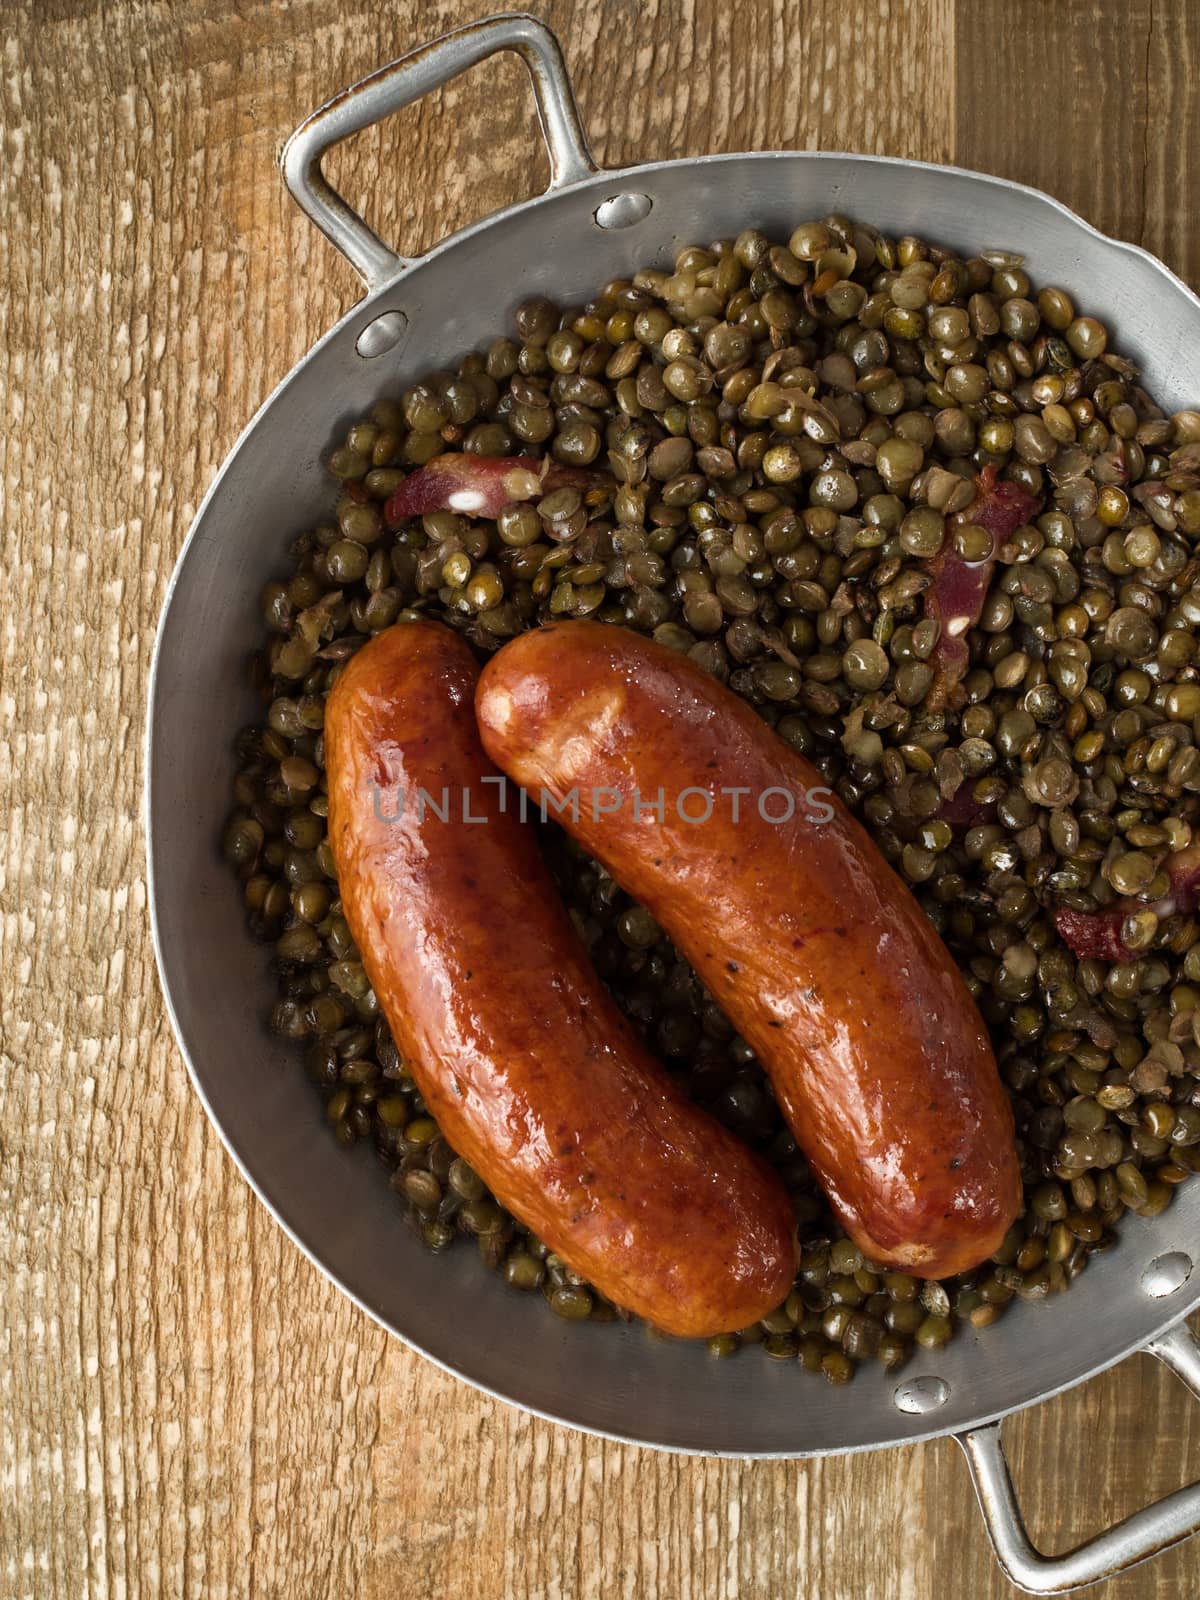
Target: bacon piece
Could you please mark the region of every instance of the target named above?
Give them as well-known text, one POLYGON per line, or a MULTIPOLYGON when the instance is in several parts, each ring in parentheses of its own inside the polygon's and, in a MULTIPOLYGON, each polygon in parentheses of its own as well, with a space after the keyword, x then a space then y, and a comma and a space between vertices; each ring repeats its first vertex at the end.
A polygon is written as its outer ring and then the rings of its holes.
POLYGON ((1151 909, 1161 920, 1178 913, 1186 914, 1195 910, 1200 899, 1200 844, 1192 844, 1167 859, 1165 865, 1170 881, 1169 893, 1158 901, 1147 904, 1125 897, 1092 914, 1061 907, 1054 914, 1055 925, 1061 937, 1078 958, 1125 963, 1138 959, 1139 952, 1129 949, 1123 941, 1121 930, 1126 917, 1137 911, 1151 909))
POLYGON ((504 506, 512 502, 536 500, 555 489, 573 487, 585 492, 609 481, 602 474, 533 457, 489 457, 463 452, 446 452, 410 474, 386 502, 385 517, 393 526, 403 518, 440 510, 450 510, 481 518, 494 519, 504 506))
POLYGON ((993 536, 992 552, 985 558, 970 563, 955 552, 951 527, 941 550, 926 563, 935 581, 924 593, 925 616, 936 618, 942 626, 932 658, 936 673, 927 698, 928 710, 944 710, 969 667, 968 630, 979 621, 999 547, 1040 510, 1042 501, 1019 483, 996 481, 996 466, 988 464, 976 478, 977 498, 959 517, 959 525, 976 524, 993 536))

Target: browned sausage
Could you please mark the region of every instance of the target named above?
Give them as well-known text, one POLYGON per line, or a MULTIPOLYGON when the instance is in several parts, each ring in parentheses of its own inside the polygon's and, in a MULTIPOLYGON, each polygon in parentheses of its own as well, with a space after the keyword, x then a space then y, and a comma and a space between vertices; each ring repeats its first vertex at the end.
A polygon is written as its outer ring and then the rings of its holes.
POLYGON ((610 1299, 674 1334, 707 1335, 751 1324, 777 1306, 791 1287, 796 1261, 792 1206, 780 1178, 717 1122, 692 1104, 640 1042, 595 974, 541 858, 531 826, 501 807, 501 780, 483 753, 471 703, 479 671, 465 642, 438 624, 401 624, 381 633, 347 664, 329 699, 325 725, 330 837, 346 919, 402 1055, 445 1136, 514 1215, 610 1299))
POLYGON ((793 1132, 849 1234, 872 1259, 925 1276, 947 1276, 978 1264, 996 1249, 1019 1208, 1021 1187, 1012 1115, 982 1022, 958 970, 917 903, 815 770, 760 720, 752 708, 686 658, 625 629, 580 621, 527 632, 506 645, 485 667, 475 702, 486 750, 525 789, 551 795, 560 821, 658 919, 761 1059, 793 1132))

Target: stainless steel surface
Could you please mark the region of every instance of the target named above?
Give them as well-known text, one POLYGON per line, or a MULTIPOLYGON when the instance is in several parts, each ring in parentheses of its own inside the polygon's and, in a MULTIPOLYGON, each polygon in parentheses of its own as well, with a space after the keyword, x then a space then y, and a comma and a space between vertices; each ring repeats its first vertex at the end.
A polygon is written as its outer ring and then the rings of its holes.
MULTIPOLYGON (((966 1456, 984 1519, 1002 1569, 1015 1585, 1032 1594, 1062 1594, 1125 1571, 1187 1539, 1200 1530, 1200 1481, 1173 1493, 1129 1517, 1089 1541, 1062 1555, 1049 1557, 1037 1550, 1028 1537, 1001 1441, 1001 1423, 997 1421, 961 1434, 958 1440, 966 1456)), ((1152 1340, 1145 1348, 1171 1368, 1200 1398, 1200 1345, 1184 1324, 1177 1324, 1152 1340)))
POLYGON ((217 850, 237 729, 259 710, 242 685, 242 663, 258 637, 256 593, 282 566, 287 541, 329 507, 335 495, 320 459, 347 425, 377 398, 494 335, 518 300, 542 292, 567 304, 650 261, 668 263, 680 245, 734 233, 750 222, 785 236, 799 219, 840 209, 897 232, 914 230, 964 249, 1021 248, 1036 280, 1063 284, 1116 331, 1118 348, 1141 362, 1148 386, 1168 405, 1183 405, 1200 343, 1200 300, 1145 251, 1105 237, 1045 194, 978 173, 876 157, 806 152, 723 155, 592 174, 556 45, 539 22, 505 17, 448 36, 335 100, 289 148, 289 180, 311 214, 375 287, 281 383, 241 437, 205 499, 181 555, 161 621, 149 702, 147 804, 152 917, 163 985, 177 1034, 199 1093, 242 1171, 299 1246, 374 1318, 441 1365, 494 1394, 554 1420, 641 1444, 706 1453, 788 1457, 859 1450, 971 1430, 975 1458, 989 1458, 982 1425, 1066 1388, 1148 1344, 1200 1302, 1200 1274, 1153 1266, 1167 1257, 1193 1258, 1200 1229, 1200 1184, 1189 1184, 1153 1223, 1129 1218, 1114 1249, 1095 1259, 1068 1293, 1040 1305, 1021 1305, 981 1337, 964 1333, 936 1356, 918 1355, 899 1381, 868 1364, 847 1397, 788 1366, 746 1357, 715 1372, 701 1348, 647 1340, 637 1328, 566 1327, 483 1271, 470 1251, 435 1260, 413 1239, 368 1154, 346 1155, 328 1136, 317 1099, 302 1085, 294 1051, 263 1028, 271 996, 267 954, 248 943, 237 889, 217 850), (396 258, 319 178, 319 154, 328 144, 496 49, 511 46, 540 62, 548 134, 559 153, 551 192, 466 229, 415 263, 396 258))
POLYGON ((330 147, 417 100, 501 50, 517 52, 529 70, 550 164, 549 192, 565 188, 597 172, 589 152, 563 56, 555 35, 538 18, 515 12, 488 18, 431 41, 329 101, 301 124, 284 147, 281 165, 290 193, 305 212, 351 262, 370 289, 380 287, 413 261, 389 248, 326 180, 320 164, 330 147))

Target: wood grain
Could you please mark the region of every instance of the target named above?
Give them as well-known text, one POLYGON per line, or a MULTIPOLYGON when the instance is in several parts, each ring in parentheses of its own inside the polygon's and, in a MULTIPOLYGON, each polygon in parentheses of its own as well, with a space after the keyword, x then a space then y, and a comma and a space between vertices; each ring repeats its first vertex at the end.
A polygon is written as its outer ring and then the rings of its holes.
MULTIPOLYGON (((468 3, 372 5, 328 0, 35 0, 1 4, 0 357, 3 607, 0 642, 0 1593, 5 1599, 141 1596, 419 1597, 459 1593, 500 1600, 992 1597, 1012 1592, 993 1567, 953 1445, 806 1464, 748 1464, 670 1457, 594 1441, 516 1413, 453 1382, 385 1337, 310 1269, 248 1193, 189 1091, 157 990, 148 933, 140 816, 141 732, 152 633, 172 564, 204 487, 258 400, 358 293, 352 275, 285 200, 273 161, 299 116, 382 60, 474 14, 468 3)), ((1195 283, 1200 277, 1200 235, 1186 206, 1200 173, 1200 12, 1191 0, 984 4, 976 0, 743 0, 743 4, 608 0, 542 10, 563 38, 596 154, 607 163, 742 147, 856 148, 975 165, 1049 188, 1105 229, 1144 242, 1195 283)), ((546 169, 521 71, 495 61, 337 153, 336 178, 406 250, 542 186, 546 169)), ((1058 1548, 1200 1472, 1200 1424, 1163 1372, 1139 1360, 1009 1425, 1034 1531, 1058 1548)), ((1200 1556, 1186 1549, 1094 1592, 1103 1600, 1195 1593, 1200 1556)))

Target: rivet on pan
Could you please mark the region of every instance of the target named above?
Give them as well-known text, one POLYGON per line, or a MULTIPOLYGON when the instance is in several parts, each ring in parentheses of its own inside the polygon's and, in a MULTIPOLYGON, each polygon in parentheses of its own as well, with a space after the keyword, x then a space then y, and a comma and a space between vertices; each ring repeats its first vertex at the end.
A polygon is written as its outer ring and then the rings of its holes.
POLYGON ((384 313, 374 319, 361 331, 356 342, 356 350, 362 358, 370 359, 395 350, 407 333, 408 319, 402 311, 393 310, 384 313))
POLYGON ((945 1404, 950 1395, 950 1386, 945 1380, 932 1376, 923 1376, 911 1379, 899 1384, 894 1392, 894 1404, 898 1410, 905 1413, 921 1415, 935 1410, 945 1404))
POLYGON ((650 196, 637 192, 624 192, 611 197, 602 202, 594 213, 594 219, 598 226, 607 230, 623 229, 644 220, 652 208, 653 202, 650 196))
POLYGON ((1163 1298, 1176 1292, 1189 1278, 1193 1269, 1193 1260, 1183 1251, 1172 1251, 1155 1258, 1144 1270, 1141 1281, 1144 1292, 1152 1298, 1163 1298))

